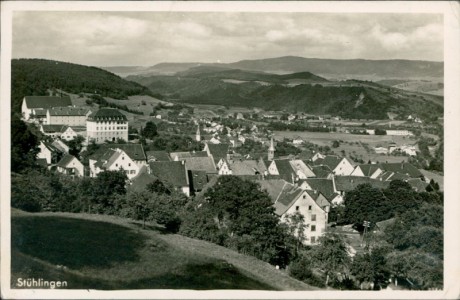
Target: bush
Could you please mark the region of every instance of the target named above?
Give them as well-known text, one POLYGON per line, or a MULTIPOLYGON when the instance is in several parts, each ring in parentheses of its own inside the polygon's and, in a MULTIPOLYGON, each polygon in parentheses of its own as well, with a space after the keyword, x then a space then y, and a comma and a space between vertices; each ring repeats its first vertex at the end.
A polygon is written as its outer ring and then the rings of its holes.
POLYGON ((289 275, 308 284, 319 287, 324 287, 324 280, 315 275, 312 271, 311 261, 306 258, 302 256, 298 259, 292 262, 289 266, 289 275))

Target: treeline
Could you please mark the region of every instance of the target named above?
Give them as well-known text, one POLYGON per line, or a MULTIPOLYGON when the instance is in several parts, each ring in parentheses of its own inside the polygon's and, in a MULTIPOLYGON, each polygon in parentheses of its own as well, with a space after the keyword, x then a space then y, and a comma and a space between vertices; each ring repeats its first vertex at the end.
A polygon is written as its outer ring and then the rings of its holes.
POLYGON ((48 95, 48 90, 53 89, 58 89, 77 94, 82 92, 85 93, 92 93, 117 99, 127 99, 128 96, 135 95, 151 95, 150 90, 137 83, 125 80, 114 74, 98 68, 57 61, 38 59, 13 59, 12 62, 11 86, 12 90, 11 101, 13 112, 20 112, 20 109, 23 97, 29 95, 48 95))

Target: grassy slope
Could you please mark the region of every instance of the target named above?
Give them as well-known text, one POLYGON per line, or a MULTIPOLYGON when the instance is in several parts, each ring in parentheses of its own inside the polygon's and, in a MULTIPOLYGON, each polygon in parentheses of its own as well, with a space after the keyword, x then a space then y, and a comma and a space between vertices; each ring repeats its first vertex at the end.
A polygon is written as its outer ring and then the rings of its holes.
POLYGON ((166 288, 199 289, 249 289, 272 290, 311 290, 316 289, 290 277, 266 263, 213 244, 176 235, 164 235, 152 226, 147 230, 142 230, 138 223, 125 219, 109 216, 62 213, 45 213, 31 214, 13 209, 12 234, 12 284, 19 277, 28 277, 43 278, 47 280, 67 280, 70 288, 115 289, 145 289, 166 288), (56 267, 63 264, 67 269, 56 267))

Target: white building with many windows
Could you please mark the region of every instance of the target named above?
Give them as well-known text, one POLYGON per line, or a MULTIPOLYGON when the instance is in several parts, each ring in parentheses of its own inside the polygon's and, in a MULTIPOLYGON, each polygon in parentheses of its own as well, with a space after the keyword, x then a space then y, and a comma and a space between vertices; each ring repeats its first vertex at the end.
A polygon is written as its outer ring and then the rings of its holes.
POLYGON ((122 139, 128 142, 128 121, 126 116, 117 109, 109 108, 102 108, 97 111, 89 115, 86 122, 87 134, 87 142, 103 143, 106 141, 117 141, 118 139, 122 139))

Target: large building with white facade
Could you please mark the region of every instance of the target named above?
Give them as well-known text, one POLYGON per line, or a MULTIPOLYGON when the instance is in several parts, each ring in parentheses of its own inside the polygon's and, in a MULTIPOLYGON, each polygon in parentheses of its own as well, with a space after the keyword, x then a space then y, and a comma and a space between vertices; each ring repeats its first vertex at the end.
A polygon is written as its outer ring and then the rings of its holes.
POLYGON ((92 112, 88 109, 84 108, 72 107, 54 107, 47 110, 46 117, 46 124, 53 125, 59 124, 71 126, 85 126, 87 118, 92 112))
POLYGON ((89 115, 86 122, 87 132, 87 142, 103 143, 106 141, 117 141, 118 139, 122 139, 128 142, 128 121, 126 116, 117 109, 109 108, 102 108, 97 111, 89 115))

